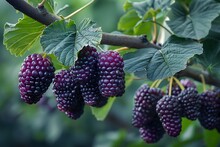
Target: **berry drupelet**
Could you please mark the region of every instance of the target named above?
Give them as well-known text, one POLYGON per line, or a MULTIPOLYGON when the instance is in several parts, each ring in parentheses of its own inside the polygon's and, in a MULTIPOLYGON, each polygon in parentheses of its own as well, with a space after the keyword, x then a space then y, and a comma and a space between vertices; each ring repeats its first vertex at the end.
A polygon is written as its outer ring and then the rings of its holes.
POLYGON ((219 99, 217 93, 218 92, 211 91, 207 91, 200 94, 201 104, 201 106, 199 120, 200 124, 205 128, 211 130, 215 128, 216 128, 217 123, 218 119, 220 104, 218 103, 219 99))
POLYGON ((95 76, 94 78, 87 82, 80 85, 81 90, 84 101, 86 104, 94 107, 100 107, 104 106, 107 102, 108 98, 101 95, 101 94, 99 90, 98 83, 98 81, 95 76))
POLYGON ((185 117, 191 120, 196 120, 198 117, 200 113, 201 102, 197 91, 194 87, 190 87, 184 90, 178 95, 178 99, 181 105, 182 111, 182 117, 185 117))
POLYGON ((180 134, 181 130, 181 111, 181 107, 178 101, 177 97, 173 96, 171 96, 165 95, 164 97, 157 102, 156 109, 157 112, 159 117, 160 117, 160 121, 162 122, 163 127, 169 136, 176 137, 180 134))
POLYGON ((97 73, 97 63, 98 53, 97 53, 95 48, 89 46, 85 46, 79 53, 77 61, 76 60, 75 64, 76 65, 71 68, 71 72, 76 76, 75 78, 81 83, 83 83, 89 81, 92 77, 92 75, 97 73))
POLYGON ((163 136, 165 133, 164 129, 158 117, 154 119, 152 123, 144 126, 139 129, 139 132, 142 139, 147 143, 155 143, 159 141, 163 136))
POLYGON ((156 115, 157 117, 156 109, 156 105, 158 100, 163 97, 164 93, 159 89, 155 88, 151 88, 147 86, 149 85, 144 84, 136 91, 135 96, 135 105, 133 110, 132 121, 132 125, 135 127, 139 128, 144 126, 147 124, 152 123, 153 120, 156 115))
POLYGON ((99 89, 101 93, 104 97, 118 96, 122 96, 124 92, 125 86, 125 74, 123 70, 124 64, 123 59, 119 54, 118 52, 114 51, 105 51, 107 52, 103 52, 99 53, 98 62, 98 66, 99 82, 99 89))
POLYGON ((48 88, 54 77, 54 73, 55 69, 52 64, 48 58, 44 58, 41 54, 33 54, 26 57, 21 67, 19 74, 19 87, 21 98, 23 101, 29 104, 37 103, 48 88))
POLYGON ((70 70, 63 70, 61 71, 55 75, 54 82, 53 91, 56 97, 57 105, 58 109, 63 112, 64 112, 70 117, 74 119, 76 119, 81 116, 82 112, 83 114, 84 103, 80 90, 79 84, 77 82, 74 74, 71 73, 70 70))

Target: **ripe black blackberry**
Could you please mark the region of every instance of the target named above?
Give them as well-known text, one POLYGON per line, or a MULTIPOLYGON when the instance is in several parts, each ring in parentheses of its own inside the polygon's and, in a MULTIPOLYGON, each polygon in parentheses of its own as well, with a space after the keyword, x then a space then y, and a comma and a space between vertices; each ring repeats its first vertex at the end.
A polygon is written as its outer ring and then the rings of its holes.
MULTIPOLYGON (((65 112, 66 115, 70 118, 75 120, 79 118, 84 112, 84 105, 85 105, 82 97, 78 99, 80 99, 80 101, 79 101, 77 106, 70 110, 65 112)), ((81 96, 80 94, 79 96, 81 96)))
POLYGON ((23 101, 29 104, 37 103, 48 88, 54 77, 54 73, 55 69, 52 64, 48 58, 44 58, 41 54, 33 54, 26 57, 23 63, 19 73, 19 87, 21 98, 23 101))
MULTIPOLYGON (((196 86, 191 80, 187 79, 182 79, 181 81, 180 79, 180 83, 184 86, 185 89, 191 88, 195 88, 196 90, 196 86)), ((182 90, 181 89, 178 85, 177 83, 174 83, 172 87, 172 95, 177 96, 181 93, 182 90)), ((167 95, 169 91, 169 85, 167 88, 167 95)))
POLYGON ((100 107, 104 106, 107 102, 108 98, 101 95, 100 90, 99 92, 98 81, 96 78, 97 77, 92 77, 94 78, 89 81, 80 85, 81 90, 83 98, 85 103, 91 106, 96 107, 100 107))
POLYGON ((123 70, 124 64, 123 59, 119 54, 118 52, 112 51, 107 51, 99 54, 98 63, 98 70, 100 79, 99 80, 99 89, 101 93, 104 97, 118 96, 122 96, 124 92, 125 86, 125 78, 124 80, 125 74, 123 70))
POLYGON ((74 74, 71 73, 70 70, 63 70, 61 71, 55 75, 54 82, 53 91, 56 97, 57 104, 57 108, 61 111, 64 112, 70 117, 74 119, 77 119, 83 112, 84 103, 80 90, 79 84, 78 84, 74 74))
POLYGON ((156 88, 151 88, 147 86, 149 85, 144 84, 136 91, 135 96, 135 105, 133 110, 132 121, 132 125, 135 127, 139 128, 144 126, 147 124, 152 123, 152 122, 156 115, 157 117, 156 109, 156 105, 158 100, 163 97, 163 93, 164 94, 160 89, 156 88))
POLYGON ((197 91, 195 88, 191 87, 188 88, 184 90, 178 95, 178 99, 181 105, 182 111, 182 117, 185 117, 191 120, 196 120, 198 117, 200 113, 201 102, 197 91))
POLYGON ((169 136, 171 136, 175 137, 179 135, 181 131, 181 107, 176 96, 171 96, 165 95, 164 97, 157 102, 156 109, 157 112, 159 117, 160 117, 160 121, 162 122, 163 127, 169 136))
POLYGON ((88 46, 86 46, 79 52, 78 59, 75 63, 75 67, 74 65, 71 69, 71 72, 75 75, 76 75, 77 80, 82 83, 90 80, 93 74, 96 74, 97 70, 97 63, 98 53, 97 53, 95 48, 88 46))
POLYGON ((140 128, 139 131, 141 138, 147 143, 155 143, 159 141, 163 136, 165 132, 163 127, 159 119, 160 118, 157 118, 153 120, 153 123, 146 125, 145 126, 140 128))
POLYGON ((201 106, 199 120, 200 124, 205 128, 211 130, 215 128, 216 128, 218 117, 219 108, 220 108, 218 101, 218 97, 217 92, 211 91, 207 91, 200 94, 201 104, 201 106))

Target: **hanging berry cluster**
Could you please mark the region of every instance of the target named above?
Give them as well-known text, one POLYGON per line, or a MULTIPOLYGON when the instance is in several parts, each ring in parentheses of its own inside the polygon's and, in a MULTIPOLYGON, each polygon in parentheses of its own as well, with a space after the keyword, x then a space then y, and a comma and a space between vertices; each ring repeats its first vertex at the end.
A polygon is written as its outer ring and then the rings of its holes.
POLYGON ((54 75, 55 70, 52 64, 48 58, 44 58, 42 55, 38 54, 29 55, 24 61, 21 68, 19 75, 19 88, 21 96, 21 99, 25 102, 30 104, 37 103, 48 88, 53 79, 53 91, 55 95, 57 103, 57 107, 60 111, 64 112, 67 116, 73 119, 78 119, 83 113, 85 103, 86 104, 93 107, 100 107, 104 106, 107 102, 109 97, 118 96, 122 96, 125 91, 125 74, 123 70, 124 64, 123 60, 119 53, 114 51, 110 51, 102 52, 98 53, 95 48, 89 46, 85 46, 79 53, 78 58, 74 66, 66 70, 61 70, 58 74, 54 75))
POLYGON ((212 130, 215 129, 220 133, 220 91, 216 90, 211 91, 211 90, 206 91, 200 94, 199 95, 197 91, 196 86, 192 81, 187 79, 179 81, 184 88, 183 91, 178 84, 172 84, 172 94, 170 95, 168 94, 169 86, 168 86, 166 94, 158 88, 151 88, 145 84, 140 87, 136 92, 135 97, 135 103, 133 111, 132 120, 132 125, 137 128, 139 128, 140 135, 143 140, 148 143, 154 143, 160 140, 166 132, 169 136, 176 137, 180 134, 182 125, 181 122, 181 118, 184 117, 190 120, 194 120, 198 119, 201 125, 206 129, 212 130))

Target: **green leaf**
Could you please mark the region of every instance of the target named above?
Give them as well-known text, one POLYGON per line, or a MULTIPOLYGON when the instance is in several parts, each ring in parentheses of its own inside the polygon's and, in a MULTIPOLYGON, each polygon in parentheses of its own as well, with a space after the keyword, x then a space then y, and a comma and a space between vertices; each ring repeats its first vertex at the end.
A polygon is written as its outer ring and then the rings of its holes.
POLYGON ((100 108, 92 107, 91 106, 92 113, 96 118, 98 121, 103 121, 106 117, 110 110, 116 98, 115 97, 113 98, 109 98, 108 103, 104 106, 100 108))
POLYGON ((138 2, 133 2, 132 4, 133 8, 137 11, 139 17, 142 18, 144 17, 146 13, 152 9, 156 11, 155 12, 156 14, 157 10, 161 10, 163 11, 167 10, 167 9, 170 5, 172 1, 173 0, 160 0, 154 1, 156 0, 144 0, 146 1, 138 2))
POLYGON ((160 79, 172 76, 178 72, 186 68, 186 64, 188 60, 196 54, 202 54, 203 50, 202 48, 202 44, 199 44, 199 43, 192 40, 188 39, 179 38, 175 36, 171 36, 165 43, 162 47, 162 49, 157 51, 152 58, 149 64, 148 63, 147 73, 147 77, 152 80, 160 79))
POLYGON ((76 30, 76 26, 74 22, 73 21, 65 22, 65 20, 60 20, 62 21, 57 21, 48 26, 44 31, 40 41, 41 41, 41 44, 44 49, 45 52, 49 54, 53 54, 57 56, 58 60, 64 64, 64 65, 69 66, 73 65, 75 60, 77 59, 77 53, 80 49, 75 48, 76 30))
POLYGON ((83 47, 88 45, 90 46, 97 47, 98 44, 100 44, 102 37, 102 32, 101 27, 98 27, 97 24, 89 19, 85 18, 87 19, 83 19, 77 26, 77 31, 75 43, 75 48, 78 50, 82 49, 83 47))
POLYGON ((171 6, 172 10, 169 14, 168 16, 170 20, 167 23, 168 25, 175 34, 180 37, 196 39, 198 40, 207 36, 211 27, 211 23, 220 13, 220 3, 218 3, 212 0, 192 0, 189 7, 188 7, 183 3, 177 2, 175 3, 171 6))
POLYGON ((130 72, 145 71, 147 76, 150 80, 154 80, 161 79, 171 76, 172 76, 176 73, 186 68, 186 64, 189 58, 193 57, 196 54, 201 54, 203 50, 202 49, 202 45, 192 40, 188 39, 179 38, 175 36, 171 36, 165 43, 160 50, 157 50, 153 48, 139 49, 138 51, 134 53, 130 53, 124 56, 125 62, 125 71, 130 72))
POLYGON ((220 14, 212 23, 212 24, 208 37, 209 38, 217 40, 220 40, 220 14))
POLYGON ((66 66, 72 66, 75 62, 77 59, 77 55, 80 50, 85 46, 89 45, 95 47, 100 43, 102 35, 101 30, 99 27, 97 27, 95 23, 88 19, 84 19, 79 25, 80 26, 76 27, 75 23, 72 21, 67 22, 64 20, 57 21, 50 25, 45 29, 41 38, 41 44, 44 49, 46 53, 56 55, 58 60, 66 66))
POLYGON ((130 32, 130 31, 133 32, 133 29, 135 25, 136 25, 139 20, 140 22, 140 19, 137 14, 135 10, 131 10, 129 11, 123 15, 120 19, 118 23, 118 30, 130 32))
POLYGON ((7 50, 9 50, 11 54, 18 56, 20 56, 22 55, 32 47, 34 43, 38 40, 42 33, 45 27, 45 26, 29 17, 25 16, 22 17, 24 18, 17 20, 19 21, 15 24, 7 23, 5 24, 4 33, 4 41, 3 39, 4 45, 5 45, 7 50))
POLYGON ((123 7, 124 11, 127 11, 132 8, 132 6, 131 2, 129 2, 128 0, 124 3, 123 7))
POLYGON ((218 146, 220 142, 219 141, 220 135, 216 130, 212 131, 206 130, 204 132, 204 138, 206 146, 207 147, 217 147, 218 146))
POLYGON ((214 74, 219 74, 220 70, 220 61, 219 63, 220 55, 220 41, 209 39, 208 39, 204 41, 203 45, 203 49, 204 51, 202 55, 197 56, 198 58, 198 62, 203 65, 203 67, 211 73, 214 74))
POLYGON ((153 56, 157 51, 157 49, 151 48, 146 48, 144 49, 139 49, 135 52, 133 52, 126 54, 123 56, 125 65, 124 70, 125 68, 125 71, 129 73, 133 73, 137 71, 146 71, 147 69, 147 67, 150 61, 153 56))
POLYGON ((65 66, 57 59, 57 58, 54 54, 50 54, 47 56, 49 56, 52 62, 54 67, 55 67, 56 70, 65 69, 69 68, 65 66))

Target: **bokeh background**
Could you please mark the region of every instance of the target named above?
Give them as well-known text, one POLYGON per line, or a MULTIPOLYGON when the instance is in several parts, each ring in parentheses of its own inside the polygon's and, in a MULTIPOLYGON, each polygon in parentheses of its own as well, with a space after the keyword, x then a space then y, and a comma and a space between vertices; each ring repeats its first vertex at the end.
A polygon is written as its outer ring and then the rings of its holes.
MULTIPOLYGON (((24 58, 28 55, 41 49, 37 45, 22 57, 16 57, 10 54, 5 48, 2 42, 3 38, 4 25, 6 22, 15 23, 23 15, 10 6, 5 0, 1 0, 0 3, 0 83, 0 147, 26 147, 51 146, 74 147, 72 146, 87 147, 91 146, 98 147, 120 147, 165 146, 178 146, 196 147, 211 146, 219 146, 220 138, 216 131, 207 131, 201 128, 198 122, 194 122, 183 120, 183 131, 179 138, 174 138, 164 135, 163 139, 158 143, 153 145, 149 145, 143 142, 139 137, 138 130, 131 126, 131 118, 133 103, 133 97, 134 93, 137 89, 144 81, 140 80, 135 80, 128 86, 125 94, 123 97, 117 98, 110 112, 104 121, 97 121, 91 112, 90 108, 86 107, 84 113, 80 119, 75 121, 68 118, 56 108, 55 98, 52 92, 51 87, 38 104, 34 105, 27 105, 21 101, 18 89, 18 75, 19 69, 24 58)), ((106 32, 112 32, 117 30, 117 23, 120 17, 123 13, 123 4, 126 0, 96 0, 96 2, 72 18, 77 22, 88 17, 95 21, 106 32)), ((70 13, 79 8, 88 2, 88 0, 71 0, 61 1, 59 0, 59 7, 67 4, 70 6, 61 14, 65 16, 70 13)))

